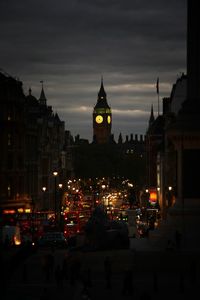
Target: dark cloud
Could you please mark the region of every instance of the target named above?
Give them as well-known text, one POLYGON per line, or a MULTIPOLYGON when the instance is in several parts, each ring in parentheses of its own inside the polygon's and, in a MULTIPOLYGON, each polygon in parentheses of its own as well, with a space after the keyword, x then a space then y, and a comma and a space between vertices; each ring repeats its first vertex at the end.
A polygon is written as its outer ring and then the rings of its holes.
POLYGON ((180 72, 184 72, 186 68, 186 0, 83 0, 45 0, 41 1, 37 0, 0 0, 0 23, 1 27, 0 36, 1 45, 0 52, 1 62, 0 67, 12 75, 20 78, 24 84, 24 90, 26 94, 30 85, 36 97, 40 94, 40 80, 44 80, 45 90, 49 105, 59 112, 66 123, 66 129, 70 129, 73 135, 79 133, 83 137, 92 139, 92 109, 96 102, 101 75, 105 76, 104 81, 109 103, 114 111, 118 111, 117 115, 113 117, 113 133, 122 131, 125 135, 132 131, 145 132, 148 121, 150 107, 153 102, 156 108, 157 98, 155 84, 156 80, 159 75, 161 97, 168 96, 172 85, 180 72), (132 111, 139 110, 138 117, 129 114, 128 110, 132 111), (84 111, 83 107, 91 108, 84 111), (89 124, 91 128, 89 133, 89 124))

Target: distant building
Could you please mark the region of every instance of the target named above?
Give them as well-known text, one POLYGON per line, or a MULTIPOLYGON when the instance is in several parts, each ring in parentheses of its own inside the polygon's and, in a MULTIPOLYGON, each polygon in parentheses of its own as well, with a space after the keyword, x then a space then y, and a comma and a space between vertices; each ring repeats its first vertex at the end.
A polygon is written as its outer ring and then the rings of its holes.
MULTIPOLYGON (((163 99, 163 110, 162 121, 159 127, 160 139, 156 133, 156 122, 158 122, 159 117, 151 124, 148 130, 147 138, 150 142, 148 151, 154 152, 154 158, 153 169, 157 171, 157 184, 158 198, 161 209, 161 213, 164 220, 156 234, 159 239, 166 242, 174 238, 174 232, 181 232, 182 237, 181 246, 183 249, 199 251, 200 247, 200 193, 199 184, 200 156, 200 84, 200 55, 199 51, 200 43, 200 22, 198 6, 198 1, 193 1, 187 0, 187 75, 182 74, 173 86, 170 97, 163 99)), ((154 236, 152 231, 150 237, 154 236)))
POLYGON ((18 81, 7 74, 0 72, 0 99, 1 103, 0 118, 0 141, 1 145, 0 156, 0 206, 3 207, 12 209, 14 207, 31 207, 31 196, 27 193, 26 180, 27 171, 26 168, 26 137, 26 108, 25 110, 26 99, 23 93, 22 86, 22 82, 18 81))
POLYGON ((157 157, 157 161, 154 160, 154 170, 157 169, 157 183, 158 197, 162 215, 164 222, 162 222, 159 230, 156 234, 165 242, 174 238, 174 233, 178 231, 182 236, 181 246, 183 249, 199 251, 200 247, 200 193, 199 184, 200 156, 200 90, 199 86, 200 78, 200 62, 199 58, 200 34, 200 22, 198 6, 198 1, 188 1, 187 2, 187 76, 183 74, 176 82, 173 86, 170 97, 163 99, 163 116, 162 114, 163 123, 160 127, 161 136, 160 141, 156 138, 156 131, 152 130, 156 123, 159 117, 152 123, 151 128, 148 132, 157 140, 157 147, 153 147, 154 143, 151 143, 150 150, 154 149, 154 157, 157 157))
POLYGON ((154 188, 158 190, 158 200, 164 217, 169 207, 172 206, 174 199, 171 198, 176 196, 177 180, 177 171, 176 167, 177 161, 177 155, 173 145, 167 136, 166 131, 167 127, 174 123, 182 107, 182 105, 186 98, 187 90, 187 76, 183 73, 173 86, 170 97, 166 98, 163 98, 163 114, 155 118, 153 112, 153 107, 151 108, 151 112, 149 120, 149 125, 146 134, 146 188, 154 188), (169 188, 171 189, 169 193, 169 188))
POLYGON ((112 114, 111 109, 107 102, 107 98, 102 81, 98 96, 97 103, 94 108, 93 115, 93 130, 94 138, 91 144, 86 139, 82 139, 78 134, 74 139, 68 130, 66 132, 64 122, 60 120, 58 114, 53 112, 52 107, 47 104, 47 100, 42 83, 41 93, 39 99, 33 96, 30 88, 27 95, 24 94, 22 82, 5 73, 0 72, 0 99, 2 106, 0 113, 0 137, 1 149, 0 172, 0 210, 24 211, 25 209, 36 210, 54 210, 58 199, 62 195, 67 191, 67 187, 64 183, 67 178, 78 177, 82 177, 87 178, 104 176, 108 177, 117 176, 133 178, 137 182, 142 184, 143 180, 145 151, 145 140, 144 136, 135 134, 135 135, 126 136, 124 142, 121 133, 116 143, 111 132, 112 124, 112 114), (63 183, 62 190, 58 191, 58 183, 63 183), (59 174, 55 177, 52 173, 56 171, 59 174))
POLYGON ((110 107, 107 102, 107 98, 102 79, 101 84, 98 94, 97 102, 94 108, 92 117, 93 127, 93 140, 91 144, 86 139, 81 139, 79 135, 75 136, 74 146, 72 149, 75 175, 78 177, 107 177, 118 176, 130 178, 133 178, 141 183, 144 179, 145 143, 145 138, 142 134, 141 136, 131 134, 129 138, 128 134, 123 142, 123 136, 120 134, 117 143, 114 139, 114 135, 111 133, 112 123, 112 112, 110 107))
POLYGON ((107 97, 103 84, 103 80, 102 78, 101 85, 100 90, 99 90, 97 102, 94 108, 93 113, 93 142, 99 144, 103 144, 108 143, 110 142, 111 134, 112 120, 112 116, 111 109, 107 102, 107 97))
MULTIPOLYGON (((66 177, 67 169, 65 156, 67 152, 65 144, 66 140, 64 122, 60 120, 58 114, 54 114, 51 106, 47 106, 47 100, 42 86, 41 94, 39 100, 34 97, 30 88, 28 96, 24 95, 21 82, 7 74, 0 72, 0 99, 2 106, 0 113, 0 137, 1 149, 0 172, 0 209, 3 210, 9 209, 13 210, 22 209, 35 209, 39 210, 44 209, 54 209, 54 184, 53 171, 57 171, 59 175, 58 178, 58 183, 63 181, 66 177)), ((69 152, 67 158, 69 161, 69 152)))

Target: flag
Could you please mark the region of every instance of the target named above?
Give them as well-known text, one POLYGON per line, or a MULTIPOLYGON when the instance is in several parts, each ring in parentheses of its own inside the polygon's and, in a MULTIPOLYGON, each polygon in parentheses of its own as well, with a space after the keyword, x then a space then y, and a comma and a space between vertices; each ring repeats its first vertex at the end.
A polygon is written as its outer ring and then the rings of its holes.
POLYGON ((158 95, 159 93, 159 78, 157 78, 156 89, 158 95))

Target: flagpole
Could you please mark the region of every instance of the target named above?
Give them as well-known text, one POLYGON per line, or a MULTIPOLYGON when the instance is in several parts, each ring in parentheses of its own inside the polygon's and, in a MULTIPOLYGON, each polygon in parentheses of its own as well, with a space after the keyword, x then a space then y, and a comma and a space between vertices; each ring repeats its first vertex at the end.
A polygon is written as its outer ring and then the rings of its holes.
POLYGON ((159 117, 159 112, 160 114, 159 109, 159 78, 158 76, 156 86, 158 98, 158 115, 159 117))

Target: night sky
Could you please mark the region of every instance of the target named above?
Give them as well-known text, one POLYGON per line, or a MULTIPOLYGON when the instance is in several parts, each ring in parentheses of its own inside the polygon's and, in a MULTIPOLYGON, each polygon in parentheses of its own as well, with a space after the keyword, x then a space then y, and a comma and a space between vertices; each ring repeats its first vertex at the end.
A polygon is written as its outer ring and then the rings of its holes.
POLYGON ((160 102, 162 98, 169 96, 173 84, 182 72, 186 72, 186 0, 54 0, 0 0, 0 69, 17 78, 23 82, 24 92, 27 96, 30 87, 34 96, 39 99, 41 87, 40 81, 44 81, 44 87, 48 105, 52 105, 53 109, 65 123, 66 130, 70 130, 73 135, 80 134, 81 138, 92 140, 93 131, 92 126, 92 116, 93 108, 96 103, 102 75, 108 102, 112 109, 113 119, 112 133, 117 141, 120 131, 125 140, 125 135, 136 134, 145 134, 148 124, 151 106, 153 103, 156 116, 157 106, 156 81, 159 76, 160 102))

